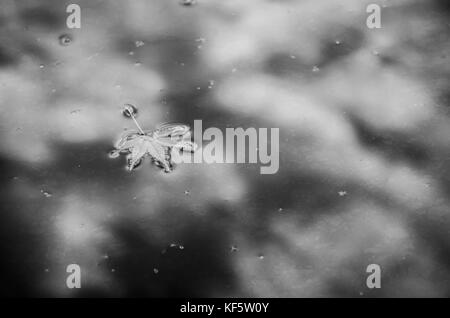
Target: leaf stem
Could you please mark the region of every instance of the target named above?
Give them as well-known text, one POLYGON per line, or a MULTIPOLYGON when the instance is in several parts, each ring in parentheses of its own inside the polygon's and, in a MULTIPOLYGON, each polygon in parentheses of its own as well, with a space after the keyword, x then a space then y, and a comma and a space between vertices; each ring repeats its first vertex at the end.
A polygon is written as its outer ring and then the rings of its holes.
POLYGON ((141 133, 145 135, 145 133, 142 129, 132 113, 130 112, 131 117, 133 120, 135 124, 141 133))

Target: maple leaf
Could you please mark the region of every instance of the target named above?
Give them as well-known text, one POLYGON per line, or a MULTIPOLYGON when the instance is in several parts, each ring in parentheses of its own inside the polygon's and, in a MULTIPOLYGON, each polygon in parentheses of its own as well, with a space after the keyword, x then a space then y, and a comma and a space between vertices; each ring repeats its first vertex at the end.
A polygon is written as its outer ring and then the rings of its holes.
POLYGON ((127 167, 130 171, 139 166, 145 157, 149 156, 155 164, 164 169, 165 172, 170 172, 174 169, 171 159, 173 149, 192 152, 196 150, 197 146, 195 143, 190 141, 191 134, 189 126, 178 124, 164 124, 154 130, 146 131, 129 131, 123 134, 116 144, 114 149, 111 153, 111 157, 117 157, 122 153, 127 153, 127 167))
POLYGON ((127 117, 132 119, 139 131, 126 131, 115 144, 115 148, 110 154, 111 157, 116 158, 122 153, 127 153, 127 167, 130 171, 137 167, 143 160, 147 156, 151 157, 152 161, 166 172, 171 172, 173 168, 173 164, 171 160, 173 150, 180 151, 189 151, 194 152, 198 146, 190 140, 191 138, 190 127, 186 125, 182 124, 165 123, 160 125, 154 130, 148 130, 144 131, 136 120, 135 115, 137 115, 137 108, 130 104, 125 104, 123 114, 127 117))

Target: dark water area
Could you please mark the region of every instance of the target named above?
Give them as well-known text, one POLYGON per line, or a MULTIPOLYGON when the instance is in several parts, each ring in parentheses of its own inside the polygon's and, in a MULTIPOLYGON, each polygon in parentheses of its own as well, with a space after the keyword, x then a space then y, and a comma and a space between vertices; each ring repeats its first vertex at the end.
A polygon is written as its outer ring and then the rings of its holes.
POLYGON ((0 1, 0 23, 0 296, 94 297, 449 297, 450 289, 449 140, 449 13, 442 1, 381 1, 383 28, 372 30, 366 27, 366 1, 197 1, 190 6, 177 1, 86 1, 76 1, 81 8, 81 29, 67 29, 67 1, 0 1), (108 156, 121 133, 137 126, 122 114, 125 104, 136 106, 136 119, 145 130, 169 121, 193 126, 195 120, 202 120, 203 130, 213 126, 225 132, 226 128, 279 128, 279 170, 273 174, 260 174, 262 163, 179 164, 168 174, 147 159, 134 171, 127 171, 125 155, 113 159, 108 156), (367 289, 367 265, 379 264, 382 270, 382 289, 367 289), (82 288, 69 290, 66 285, 68 264, 80 265, 82 288))

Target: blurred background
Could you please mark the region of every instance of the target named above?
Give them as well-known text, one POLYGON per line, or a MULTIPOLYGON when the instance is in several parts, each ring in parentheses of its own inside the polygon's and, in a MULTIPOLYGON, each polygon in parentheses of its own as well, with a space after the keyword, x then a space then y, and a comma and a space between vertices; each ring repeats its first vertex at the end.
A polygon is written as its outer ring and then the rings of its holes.
POLYGON ((76 0, 81 8, 81 29, 66 28, 66 6, 74 2, 51 0, 0 0, 0 289, 3 296, 96 297, 367 297, 450 297, 450 179, 449 2, 444 0, 327 1, 299 0, 199 0, 188 6, 177 0, 76 0), (168 175, 147 161, 133 173, 125 171, 125 157, 110 159, 108 155, 120 133, 134 125, 121 114, 125 102, 138 107, 140 124, 148 130, 163 122, 180 122, 192 125, 195 118, 203 120, 203 127, 280 128, 280 170, 275 175, 261 175, 257 164, 180 164, 168 175), (366 267, 373 263, 381 265, 381 289, 366 288, 366 267), (66 288, 66 265, 80 264, 82 289, 66 288), (369 29, 366 25, 368 3, 380 4, 382 29, 369 29))

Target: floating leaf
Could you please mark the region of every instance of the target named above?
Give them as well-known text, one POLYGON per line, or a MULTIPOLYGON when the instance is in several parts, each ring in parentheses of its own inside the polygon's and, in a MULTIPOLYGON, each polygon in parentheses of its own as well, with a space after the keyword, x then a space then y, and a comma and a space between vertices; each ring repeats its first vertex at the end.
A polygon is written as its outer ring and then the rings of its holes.
POLYGON ((171 172, 173 169, 173 164, 171 160, 173 150, 194 152, 197 148, 196 144, 190 140, 191 138, 190 127, 186 125, 182 124, 165 123, 160 125, 154 130, 143 130, 135 119, 135 114, 137 114, 137 110, 133 105, 125 104, 124 114, 128 117, 132 118, 139 131, 128 131, 122 135, 116 143, 115 148, 110 154, 110 158, 116 158, 122 153, 127 153, 127 167, 130 171, 139 166, 145 157, 149 156, 155 164, 164 169, 165 172, 171 172))

